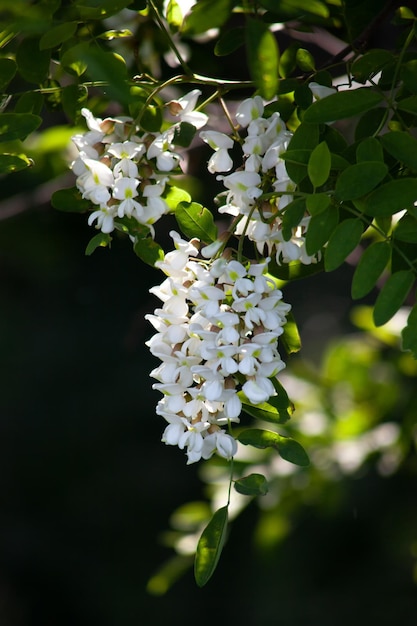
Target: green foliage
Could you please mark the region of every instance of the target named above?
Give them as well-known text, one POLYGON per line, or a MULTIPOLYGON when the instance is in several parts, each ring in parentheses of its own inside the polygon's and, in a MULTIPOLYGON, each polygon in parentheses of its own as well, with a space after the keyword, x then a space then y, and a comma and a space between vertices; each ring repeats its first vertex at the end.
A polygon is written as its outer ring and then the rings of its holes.
POLYGON ((266 478, 262 474, 254 473, 239 479, 234 482, 234 486, 237 492, 243 495, 254 496, 262 496, 267 494, 268 490, 268 486, 266 478))
POLYGON ((345 220, 339 224, 333 232, 329 240, 325 251, 324 260, 325 270, 328 272, 337 269, 344 261, 349 254, 356 248, 360 241, 363 231, 363 224, 359 219, 351 218, 345 220))
POLYGON ((377 106, 383 99, 382 94, 369 88, 357 88, 359 89, 338 92, 316 102, 307 110, 303 118, 305 122, 319 124, 349 118, 364 113, 377 106))
POLYGON ((213 574, 217 566, 226 539, 228 516, 228 507, 224 506, 216 511, 209 523, 204 530, 198 543, 195 560, 194 573, 197 584, 200 588, 207 583, 213 574))
POLYGON ((259 20, 248 19, 246 30, 246 43, 249 69, 254 83, 258 89, 261 96, 266 99, 271 99, 276 94, 278 85, 279 48, 275 38, 268 27, 259 20))
POLYGON ((391 254, 391 248, 388 242, 377 242, 368 247, 362 256, 355 270, 352 283, 352 296, 355 300, 361 298, 368 294, 374 287, 377 281, 388 264, 391 254))
POLYGON ((403 303, 411 288, 415 280, 415 276, 413 272, 409 270, 401 270, 391 275, 386 281, 377 298, 374 310, 374 321, 376 326, 380 326, 388 322, 399 309, 403 303))
POLYGON ((243 431, 239 434, 238 439, 243 445, 250 445, 256 448, 262 449, 269 448, 275 448, 283 459, 289 462, 303 467, 308 466, 310 462, 308 456, 303 448, 299 443, 292 439, 278 434, 272 431, 257 429, 248 429, 243 431))
POLYGON ((191 239, 194 237, 199 239, 205 243, 210 243, 216 240, 217 236, 217 230, 211 212, 200 204, 193 202, 186 202, 182 201, 177 206, 175 210, 175 216, 179 226, 184 234, 191 239))

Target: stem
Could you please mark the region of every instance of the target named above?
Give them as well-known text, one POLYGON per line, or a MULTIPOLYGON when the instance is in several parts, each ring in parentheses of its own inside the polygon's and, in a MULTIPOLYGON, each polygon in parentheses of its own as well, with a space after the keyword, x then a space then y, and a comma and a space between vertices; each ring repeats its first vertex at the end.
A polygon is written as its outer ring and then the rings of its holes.
POLYGON ((148 0, 148 4, 153 13, 155 18, 161 30, 164 34, 167 40, 169 45, 177 58, 183 70, 186 74, 191 76, 193 74, 191 70, 188 65, 182 57, 177 47, 174 42, 168 29, 167 29, 163 20, 159 14, 159 12, 153 1, 154 0, 148 0))

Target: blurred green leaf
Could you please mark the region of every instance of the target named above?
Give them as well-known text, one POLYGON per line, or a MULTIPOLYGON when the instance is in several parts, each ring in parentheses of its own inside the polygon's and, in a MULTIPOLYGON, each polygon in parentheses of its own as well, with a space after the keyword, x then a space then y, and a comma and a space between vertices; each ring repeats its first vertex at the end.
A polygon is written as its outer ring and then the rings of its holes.
POLYGON ((251 76, 262 97, 267 100, 272 99, 278 91, 278 84, 279 49, 275 37, 266 24, 258 20, 248 19, 246 27, 246 40, 248 64, 251 76))
POLYGON ((107 41, 111 41, 115 39, 119 39, 124 38, 133 37, 133 33, 128 29, 109 29, 111 30, 107 30, 99 35, 98 38, 107 41))
MULTIPOLYGON (((288 406, 279 408, 273 405, 270 398, 269 402, 266 402, 255 405, 251 404, 250 402, 243 392, 239 390, 238 395, 242 403, 243 411, 254 418, 273 423, 284 423, 290 419, 290 415, 288 411, 288 406)), ((284 406, 285 402, 282 403, 284 406)))
POLYGON ((205 208, 200 204, 193 202, 180 202, 175 210, 175 216, 182 233, 191 239, 195 237, 206 243, 210 243, 216 240, 217 236, 217 228, 214 222, 213 216, 209 210, 205 208))
POLYGON ((308 175, 312 183, 315 188, 322 186, 327 180, 330 174, 331 162, 331 157, 329 149, 326 142, 323 141, 315 147, 310 156, 308 164, 308 175))
POLYGON ((406 63, 402 65, 400 69, 401 77, 408 90, 412 93, 417 94, 417 59, 411 59, 406 63))
POLYGON ((189 193, 183 189, 172 185, 168 184, 165 189, 164 193, 162 197, 165 201, 171 210, 175 211, 177 207, 181 202, 191 203, 191 197, 189 193))
POLYGON ((39 127, 42 121, 42 118, 36 115, 29 113, 2 113, 0 116, 0 142, 8 142, 17 139, 24 140, 28 135, 39 127))
POLYGON ((363 231, 363 224, 359 219, 349 218, 340 223, 333 232, 326 247, 324 254, 324 265, 326 271, 332 271, 338 268, 345 260, 350 253, 356 248, 360 241, 363 231))
POLYGON ((87 70, 87 61, 85 58, 85 54, 89 51, 90 44, 86 42, 83 42, 78 44, 69 46, 68 49, 62 51, 60 60, 63 67, 66 71, 79 77, 87 70))
POLYGON ((12 154, 4 153, 0 155, 0 174, 6 174, 22 170, 33 165, 33 161, 23 154, 12 154))
POLYGON ((279 2, 276 0, 259 0, 259 4, 270 11, 279 18, 285 20, 296 18, 301 16, 305 12, 324 18, 329 17, 329 10, 325 3, 318 0, 280 0, 279 2))
POLYGON ((341 91, 315 102, 305 113, 303 120, 305 122, 318 124, 348 118, 365 112, 373 108, 382 101, 383 97, 381 94, 366 87, 352 90, 341 91))
POLYGON ((16 73, 17 69, 17 65, 13 59, 5 58, 0 58, 0 92, 3 92, 16 73))
POLYGON ((178 31, 182 24, 184 17, 181 10, 180 6, 176 0, 169 0, 166 10, 166 18, 168 23, 170 27, 174 32, 178 31))
POLYGON ((287 316, 287 321, 284 326, 284 330, 283 334, 280 339, 287 353, 287 354, 291 354, 296 353, 301 349, 301 339, 299 333, 298 327, 294 318, 290 312, 287 316))
POLYGON ((15 113, 31 113, 35 115, 39 115, 41 113, 44 101, 44 95, 36 91, 31 92, 23 93, 19 98, 14 109, 15 113))
POLYGON ((415 359, 417 359, 417 305, 414 305, 408 317, 407 323, 406 327, 402 331, 402 349, 411 351, 415 359))
POLYGON ((66 212, 78 212, 82 213, 87 211, 91 208, 91 204, 88 200, 81 198, 80 192, 74 187, 71 188, 58 190, 52 194, 51 203, 55 209, 66 212))
POLYGON ((39 46, 40 40, 37 38, 27 38, 22 40, 17 49, 16 54, 16 61, 20 75, 28 82, 40 84, 46 79, 48 74, 51 54, 49 50, 41 50, 39 46))
POLYGON ((262 496, 268 494, 268 483, 265 477, 262 474, 254 473, 239 479, 234 482, 234 487, 237 492, 243 495, 254 496, 262 496))
POLYGON ((130 88, 127 81, 127 68, 124 59, 119 55, 112 52, 104 51, 99 48, 88 47, 79 50, 80 59, 87 65, 87 73, 93 81, 103 81, 105 84, 102 88, 106 95, 120 103, 126 104, 131 100, 130 92, 130 88))
POLYGON ((374 162, 370 161, 365 161, 360 163, 350 166, 340 173, 336 183, 335 192, 336 198, 344 201, 351 200, 362 197, 374 189, 386 176, 388 172, 388 168, 385 163, 378 161, 374 162))
POLYGON ((152 133, 156 133, 160 131, 163 121, 162 111, 160 106, 151 105, 147 105, 140 115, 140 126, 145 130, 152 133))
POLYGON ((39 45, 40 50, 44 50, 55 47, 68 40, 73 36, 77 29, 77 22, 66 22, 55 26, 49 30, 40 38, 39 45))
POLYGON ((413 95, 398 101, 397 104, 397 108, 402 111, 403 111, 417 115, 417 95, 413 95))
POLYGON ((175 145, 183 147, 189 147, 195 136, 197 130, 195 126, 187 122, 182 122, 176 127, 173 142, 175 145))
POLYGON ((296 61, 299 68, 304 72, 311 72, 315 70, 315 62, 313 57, 311 53, 307 50, 303 48, 298 48, 296 54, 296 61))
POLYGON ((411 178, 404 178, 391 181, 380 186, 368 196, 364 203, 365 212, 369 215, 374 216, 387 216, 392 215, 400 211, 414 206, 417 196, 417 179, 411 178))
POLYGON ((352 281, 352 298, 357 299, 361 298, 368 294, 373 288, 390 260, 391 252, 391 246, 386 242, 376 242, 369 246, 362 255, 356 268, 352 281))
POLYGON ((230 54, 239 48, 244 45, 246 32, 243 27, 238 27, 227 31, 221 35, 219 39, 216 43, 214 50, 215 56, 225 56, 230 54))
POLYGON ((88 94, 87 88, 83 85, 72 84, 63 88, 61 94, 61 100, 63 109, 66 115, 75 123, 79 121, 81 108, 87 104, 88 94))
POLYGON ((305 239, 306 243, 306 250, 308 255, 314 255, 320 250, 329 239, 336 227, 339 221, 339 213, 337 208, 333 206, 328 206, 325 210, 316 215, 312 216, 307 231, 305 239))
POLYGON ((227 20, 230 17, 233 3, 232 0, 199 0, 192 8, 190 13, 186 16, 183 24, 182 31, 184 35, 194 35, 206 32, 212 28, 220 28, 227 20))
MULTIPOLYGON (((76 0, 75 5, 77 7, 81 20, 93 20, 104 19, 116 14, 133 4, 131 0, 76 0)), ((139 4, 143 7, 143 1, 139 4)))
POLYGON ((197 586, 202 587, 206 584, 213 574, 217 566, 226 539, 228 516, 228 507, 224 506, 216 511, 209 523, 204 530, 198 543, 196 552, 194 572, 197 586))

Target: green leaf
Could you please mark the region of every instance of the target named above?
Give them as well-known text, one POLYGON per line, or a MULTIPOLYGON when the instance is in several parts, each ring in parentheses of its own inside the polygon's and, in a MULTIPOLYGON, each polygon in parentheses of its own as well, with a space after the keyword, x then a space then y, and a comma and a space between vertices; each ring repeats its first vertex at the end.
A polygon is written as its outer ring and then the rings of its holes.
POLYGON ((74 187, 73 188, 63 189, 57 191, 52 194, 51 203, 55 209, 65 212, 85 212, 91 208, 91 204, 88 200, 81 198, 80 192, 74 187))
POLYGON ((352 65, 352 75, 355 80, 360 83, 365 83, 368 79, 372 78, 382 70, 382 68, 395 60, 393 54, 383 49, 373 49, 358 58, 352 65))
POLYGON ((139 258, 150 266, 154 267, 156 262, 164 259, 164 252, 160 245, 151 238, 149 237, 137 239, 133 247, 135 253, 139 258))
POLYGON ((217 228, 214 222, 213 216, 210 211, 198 203, 192 202, 180 202, 175 210, 175 216, 178 224, 183 234, 190 238, 197 238, 206 243, 211 243, 217 239, 217 228))
POLYGON ((63 68, 69 73, 79 77, 83 75, 87 68, 87 62, 85 55, 88 51, 90 46, 86 41, 78 44, 71 46, 66 50, 61 50, 61 63, 63 68))
POLYGON ((17 66, 14 60, 7 58, 0 58, 0 92, 4 92, 5 89, 16 73, 17 69, 17 66))
POLYGON ((197 130, 195 126, 187 122, 182 122, 175 128, 175 132, 173 142, 175 145, 183 147, 189 147, 195 135, 197 130))
POLYGON ((417 243, 417 219, 413 216, 406 214, 400 219, 395 228, 393 232, 394 239, 411 243, 417 243))
POLYGON ((18 100, 14 109, 15 113, 31 113, 37 115, 39 115, 42 110, 43 105, 44 101, 44 96, 38 92, 35 91, 31 92, 27 92, 21 95, 18 100))
POLYGON ((313 57, 311 53, 307 50, 302 48, 298 48, 296 52, 296 61, 299 68, 304 72, 310 72, 315 71, 315 62, 313 57))
POLYGON ((358 163, 362 162, 371 161, 383 161, 383 151, 380 142, 374 137, 365 137, 358 145, 356 151, 356 158, 358 163))
POLYGON ((46 50, 39 50, 39 38, 25 38, 19 45, 16 52, 16 61, 20 75, 27 81, 33 83, 41 83, 47 78, 50 62, 50 51, 46 50))
POLYGON ((109 234, 100 232, 91 239, 86 248, 85 253, 88 256, 92 255, 95 250, 100 247, 106 247, 110 245, 112 238, 109 234))
POLYGON ((95 81, 102 81, 107 85, 101 88, 108 97, 122 104, 126 104, 131 100, 130 92, 130 88, 127 81, 127 68, 124 59, 118 54, 111 52, 106 52, 98 48, 89 47, 78 50, 81 61, 87 65, 87 72, 91 79, 95 81))
POLYGON ((232 0, 199 0, 192 8, 190 13, 186 17, 184 21, 182 31, 184 35, 194 35, 206 32, 212 28, 218 28, 222 26, 231 15, 232 4, 232 0))
POLYGON ((22 170, 33 165, 33 161, 23 154, 19 154, 21 155, 2 153, 4 154, 0 154, 0 174, 6 174, 22 170))
POLYGON ((412 93, 417 94, 417 59, 412 59, 406 63, 401 66, 401 77, 408 90, 412 93))
MULTIPOLYGON (((107 18, 120 12, 131 4, 129 8, 133 8, 133 4, 138 4, 137 1, 132 3, 132 0, 77 0, 76 4, 80 15, 81 20, 95 20, 107 18)), ((143 2, 139 2, 139 6, 143 6, 143 2)))
POLYGON ((373 91, 369 88, 364 87, 359 89, 343 91, 333 94, 314 103, 305 113, 303 121, 318 124, 343 119, 363 113, 373 108, 382 101, 383 97, 380 93, 373 91))
POLYGON ((372 109, 361 116, 356 127, 355 132, 355 140, 358 141, 366 137, 369 137, 376 133, 380 126, 384 118, 387 113, 387 109, 382 107, 378 107, 372 109))
POLYGON ((251 76, 262 97, 267 100, 272 99, 278 91, 278 85, 279 50, 275 37, 269 29, 267 25, 260 21, 248 18, 246 30, 246 40, 248 63, 251 76))
POLYGON ((404 178, 391 181, 380 186, 368 196, 364 203, 365 213, 371 216, 387 216, 392 215, 402 210, 413 207, 417 197, 417 179, 411 178, 404 178))
POLYGON ((183 189, 172 185, 168 184, 165 189, 164 193, 162 197, 172 211, 175 211, 177 207, 181 202, 191 203, 191 197, 189 193, 183 189))
POLYGON ((83 85, 72 84, 63 88, 61 93, 63 110, 68 117, 75 122, 78 122, 81 115, 81 108, 87 103, 88 95, 88 89, 83 85))
POLYGON ((356 268, 352 281, 352 286, 351 293, 353 299, 358 299, 367 295, 373 288, 390 260, 391 252, 391 246, 385 241, 383 242, 377 242, 369 246, 362 255, 356 268))
POLYGON ((296 322, 292 314, 290 312, 287 316, 287 321, 284 326, 284 330, 283 334, 280 339, 287 353, 290 354, 298 352, 301 348, 301 340, 296 322))
POLYGON ((145 109, 141 115, 140 120, 140 124, 142 129, 148 132, 154 133, 160 131, 163 121, 161 109, 159 106, 152 105, 148 105, 145 109))
POLYGON ((17 139, 24 140, 28 135, 39 127, 42 121, 42 118, 36 115, 29 113, 4 113, 0 115, 0 142, 5 142, 17 139))
POLYGON ((330 206, 331 200, 329 196, 325 193, 319 193, 317 194, 311 194, 307 195, 306 200, 306 204, 308 212, 312 216, 317 215, 322 212, 330 206))
POLYGON ((286 162, 286 167, 289 177, 298 185, 307 175, 307 166, 310 152, 319 144, 319 128, 317 125, 301 123, 296 130, 288 146, 287 150, 288 151, 281 156, 287 155, 291 152, 297 151, 297 153, 304 152, 305 165, 303 165, 296 163, 286 162))
POLYGON ((403 111, 417 115, 417 95, 413 95, 406 98, 402 100, 397 102, 397 108, 402 111, 403 111))
POLYGON ((315 147, 309 159, 308 166, 308 175, 312 183, 315 188, 322 186, 327 180, 330 174, 331 162, 331 155, 327 143, 323 141, 315 147))
POLYGON ((285 211, 282 220, 282 231, 283 237, 285 241, 289 241, 293 234, 293 229, 297 227, 303 218, 305 214, 306 210, 306 203, 304 198, 299 198, 292 201, 285 207, 285 211))
POLYGON ((414 305, 408 317, 407 324, 402 331, 402 349, 411 351, 415 359, 417 359, 417 305, 414 305))
POLYGON ((329 10, 325 3, 318 0, 280 0, 279 2, 276 0, 259 0, 259 4, 263 7, 271 11, 281 19, 286 20, 300 17, 302 13, 306 12, 324 18, 329 18, 329 10))
POLYGON ((262 496, 268 494, 268 483, 265 477, 262 474, 254 473, 239 479, 234 482, 234 487, 237 492, 243 495, 254 496, 262 496))
POLYGON ((339 221, 339 213, 337 208, 333 206, 329 206, 323 211, 316 215, 312 216, 307 231, 305 240, 306 242, 306 250, 308 255, 314 255, 320 250, 329 239, 336 227, 339 221))
POLYGON ((264 449, 270 447, 275 448, 279 453, 282 458, 294 464, 305 467, 309 465, 309 458, 302 446, 297 442, 291 438, 283 436, 271 431, 259 429, 248 429, 241 432, 237 437, 238 441, 244 445, 250 445, 257 448, 264 449))
POLYGON ((335 192, 336 199, 347 201, 362 197, 374 189, 386 176, 388 172, 388 168, 385 163, 378 161, 365 161, 360 163, 350 166, 340 173, 336 183, 335 192))
POLYGON ((272 423, 284 423, 290 419, 290 415, 287 408, 282 408, 280 409, 273 405, 271 401, 272 399, 268 402, 261 403, 255 406, 251 403, 242 391, 238 391, 238 395, 242 403, 243 411, 252 417, 272 423))
POLYGON ((350 253, 356 248, 360 241, 363 231, 363 224, 359 219, 349 218, 340 223, 333 232, 330 238, 324 254, 324 263, 326 271, 332 271, 338 268, 345 260, 350 253))
POLYGON ((415 274, 410 270, 400 270, 389 277, 383 287, 377 298, 373 313, 374 322, 376 326, 380 326, 389 321, 402 305, 410 290, 415 280, 415 274))
POLYGON ((40 50, 44 50, 55 47, 59 45, 73 36, 77 29, 77 22, 67 22, 55 26, 46 32, 41 38, 39 42, 39 46, 40 50))
POLYGON ((227 529, 228 515, 228 507, 224 506, 216 511, 200 537, 197 547, 195 561, 194 573, 196 582, 199 587, 203 587, 209 580, 213 574, 216 568, 225 542, 227 529))
POLYGON ((97 38, 102 39, 106 41, 111 41, 115 39, 125 38, 129 37, 133 37, 133 33, 128 29, 111 29, 101 33, 97 38))
POLYGON ((169 25, 173 32, 177 32, 181 26, 183 21, 183 15, 180 6, 176 0, 169 0, 166 11, 166 18, 169 25))
POLYGON ((243 27, 238 27, 227 31, 222 35, 220 37, 215 46, 214 50, 215 56, 225 56, 230 54, 239 48, 244 45, 245 41, 246 32, 243 27))
POLYGON ((381 141, 383 146, 387 151, 391 155, 408 167, 414 170, 417 170, 417 140, 407 132, 398 131, 396 132, 389 132, 381 137, 381 141))

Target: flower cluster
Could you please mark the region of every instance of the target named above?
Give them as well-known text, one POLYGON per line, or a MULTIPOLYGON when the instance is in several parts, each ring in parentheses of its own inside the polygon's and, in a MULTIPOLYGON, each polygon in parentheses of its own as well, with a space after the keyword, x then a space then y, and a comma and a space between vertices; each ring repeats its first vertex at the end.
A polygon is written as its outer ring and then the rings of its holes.
MULTIPOLYGON (((261 254, 274 255, 278 264, 297 260, 305 264, 316 262, 318 258, 309 256, 305 249, 305 235, 310 217, 305 215, 297 226, 292 229, 290 236, 284 237, 282 217, 286 207, 292 200, 296 186, 287 173, 285 162, 280 156, 286 151, 292 135, 276 111, 269 117, 263 117, 264 105, 260 95, 242 102, 238 108, 236 118, 240 127, 247 128, 247 134, 241 145, 242 153, 242 164, 230 174, 216 176, 226 188, 224 204, 220 207, 219 212, 241 218, 235 230, 236 235, 246 236, 253 241, 261 254)), ((207 165, 211 173, 229 172, 234 166, 228 152, 234 145, 233 139, 227 135, 214 131, 202 131, 199 136, 215 150, 207 165)))
POLYGON ((230 422, 238 422, 242 407, 240 390, 251 404, 255 405, 266 401, 276 393, 272 380, 285 367, 277 348, 277 341, 282 332, 290 306, 283 302, 281 293, 266 275, 269 262, 243 264, 235 260, 221 257, 210 263, 199 258, 198 241, 184 242, 176 232, 170 232, 176 248, 156 264, 167 276, 163 283, 151 290, 164 304, 147 317, 157 331, 147 344, 152 354, 160 359, 161 363, 150 375, 160 381, 152 386, 164 394, 157 407, 157 413, 165 418, 168 424, 161 439, 167 444, 186 448, 189 463, 210 458, 215 452, 228 460, 237 450, 236 440, 222 427, 230 428, 230 422))
POLYGON ((125 217, 132 218, 153 232, 152 226, 169 208, 163 197, 169 178, 169 174, 179 166, 180 156, 175 150, 175 134, 179 123, 186 122, 200 128, 207 122, 207 116, 194 110, 200 91, 194 90, 178 100, 169 103, 169 112, 180 120, 163 132, 151 133, 139 130, 132 118, 126 117, 107 118, 103 120, 95 117, 87 108, 81 109, 89 129, 87 133, 75 135, 72 139, 79 152, 71 167, 77 177, 76 185, 82 196, 98 208, 89 215, 89 224, 96 222, 96 227, 104 233, 111 233, 117 226, 117 220, 125 217))

